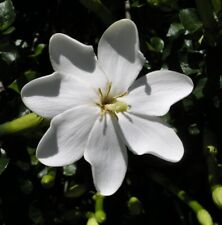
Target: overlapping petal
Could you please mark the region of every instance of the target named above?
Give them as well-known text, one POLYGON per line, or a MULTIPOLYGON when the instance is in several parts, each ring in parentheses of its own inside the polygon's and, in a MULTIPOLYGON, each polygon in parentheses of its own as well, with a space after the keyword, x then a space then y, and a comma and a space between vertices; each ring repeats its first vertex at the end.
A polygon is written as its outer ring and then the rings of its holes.
POLYGON ((98 118, 90 134, 86 150, 84 154, 85 159, 90 163, 92 167, 93 179, 97 190, 103 195, 110 195, 114 193, 120 186, 124 178, 127 168, 127 159, 126 148, 117 135, 115 128, 115 118, 112 118, 108 113, 104 117, 98 118))
POLYGON ((95 101, 97 97, 96 93, 89 85, 75 77, 73 77, 56 72, 54 74, 42 77, 34 80, 30 82, 24 86, 21 93, 23 101, 25 105, 36 113, 42 116, 47 118, 51 118, 65 111, 66 110, 76 106, 87 104, 92 104, 93 100, 95 101))
POLYGON ((112 84, 113 84, 111 92, 112 95, 117 95, 126 91, 127 91, 128 87, 132 84, 138 75, 139 72, 142 68, 145 60, 142 54, 139 49, 139 42, 137 29, 135 24, 130 20, 125 19, 117 21, 113 24, 105 31, 100 40, 98 46, 98 58, 99 64, 112 84))
POLYGON ((184 152, 183 144, 172 128, 170 128, 164 124, 156 117, 143 117, 135 115, 128 113, 118 114, 118 119, 124 139, 128 147, 134 152, 139 155, 143 154, 148 153, 152 154, 168 161, 175 162, 179 161, 182 157, 184 152))
POLYGON ((107 80, 106 76, 99 67, 97 63, 97 57, 96 57, 92 46, 86 45, 64 34, 60 33, 55 33, 51 38, 49 44, 49 52, 52 65, 54 70, 61 73, 66 74, 70 74, 71 76, 75 76, 87 82, 96 89, 98 86, 101 88, 105 87, 107 80))
POLYGON ((134 83, 129 89, 129 94, 121 98, 121 101, 125 101, 130 107, 130 112, 144 115, 155 116, 161 116, 167 113, 170 109, 171 105, 185 97, 190 94, 193 88, 193 83, 189 77, 179 73, 173 71, 165 70, 161 70, 159 71, 155 71, 150 73, 143 77, 138 79, 134 83))
POLYGON ((81 106, 67 111, 57 116, 52 119, 50 127, 41 140, 37 148, 37 156, 40 161, 44 164, 50 166, 62 166, 70 164, 76 161, 82 157, 84 152, 89 134, 99 114, 98 108, 90 106, 81 106))

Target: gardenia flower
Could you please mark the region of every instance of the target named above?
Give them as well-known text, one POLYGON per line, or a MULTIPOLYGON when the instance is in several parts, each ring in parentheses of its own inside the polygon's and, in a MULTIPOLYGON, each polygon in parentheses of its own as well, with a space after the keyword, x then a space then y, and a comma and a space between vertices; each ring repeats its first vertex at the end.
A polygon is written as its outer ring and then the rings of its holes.
POLYGON ((144 65, 145 59, 139 49, 139 40, 136 26, 131 20, 123 19, 112 24, 103 34, 98 45, 98 59, 95 55, 92 46, 85 45, 66 35, 59 33, 53 35, 50 40, 49 47, 49 52, 52 65, 55 72, 50 75, 38 78, 26 84, 22 90, 22 98, 26 106, 43 117, 52 118, 50 126, 38 145, 37 150, 37 158, 44 164, 50 166, 63 166, 75 162, 83 156, 91 164, 94 183, 97 191, 104 195, 111 195, 119 188, 124 178, 127 168, 127 147, 137 155, 149 153, 172 162, 176 162, 180 160, 184 152, 183 145, 173 129, 163 123, 159 117, 167 113, 171 105, 189 94, 193 87, 192 81, 186 76, 176 72, 164 70, 152 72, 136 80, 138 74, 144 65))

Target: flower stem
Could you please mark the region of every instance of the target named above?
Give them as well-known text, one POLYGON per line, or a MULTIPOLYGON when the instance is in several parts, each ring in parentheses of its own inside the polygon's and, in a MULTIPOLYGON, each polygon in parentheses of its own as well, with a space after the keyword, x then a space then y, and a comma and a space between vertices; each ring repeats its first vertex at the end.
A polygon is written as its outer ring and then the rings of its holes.
POLYGON ((183 202, 189 206, 196 215, 198 222, 202 225, 213 225, 212 217, 211 216, 207 210, 197 201, 191 198, 190 197, 185 191, 180 189, 175 185, 167 178, 159 173, 152 172, 148 174, 150 178, 165 188, 170 192, 173 194, 183 202))
POLYGON ((103 196, 98 193, 94 195, 93 198, 95 202, 95 217, 98 223, 103 223, 106 219, 106 213, 105 213, 103 205, 104 205, 104 196, 103 196))
POLYGON ((43 123, 44 119, 36 114, 34 113, 30 113, 21 117, 8 122, 6 122, 0 125, 0 136, 17 133, 20 132, 33 128, 37 127, 41 124, 43 123))
POLYGON ((131 19, 130 8, 130 4, 129 0, 125 0, 125 16, 127 19, 131 19))
POLYGON ((213 201, 218 208, 222 209, 222 185, 220 182, 219 173, 217 163, 218 165, 217 157, 218 151, 215 145, 216 145, 216 141, 213 133, 210 129, 205 126, 204 131, 203 145, 205 154, 208 171, 208 180, 211 190, 212 197, 213 201))

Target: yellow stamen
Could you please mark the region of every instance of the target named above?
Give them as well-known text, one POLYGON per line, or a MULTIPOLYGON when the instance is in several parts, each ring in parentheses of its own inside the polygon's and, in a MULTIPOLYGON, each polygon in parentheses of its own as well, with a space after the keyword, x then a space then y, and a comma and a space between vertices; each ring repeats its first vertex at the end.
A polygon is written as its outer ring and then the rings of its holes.
POLYGON ((95 104, 100 107, 101 110, 100 115, 102 116, 106 113, 108 112, 111 115, 117 118, 118 120, 116 113, 127 111, 129 108, 129 107, 125 102, 119 101, 118 102, 117 98, 122 97, 128 94, 127 92, 120 94, 114 97, 110 96, 111 89, 112 87, 112 83, 110 82, 108 82, 106 86, 105 94, 100 87, 99 89, 98 87, 98 93, 100 102, 95 104))

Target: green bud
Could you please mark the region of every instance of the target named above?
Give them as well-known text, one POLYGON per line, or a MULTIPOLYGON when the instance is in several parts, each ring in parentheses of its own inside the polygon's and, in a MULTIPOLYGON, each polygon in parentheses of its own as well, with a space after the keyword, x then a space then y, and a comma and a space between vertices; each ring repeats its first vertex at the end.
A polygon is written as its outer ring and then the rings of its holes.
POLYGON ((213 187, 212 192, 212 198, 214 202, 218 207, 222 209, 222 185, 215 185, 217 186, 213 187))
POLYGON ((141 214, 142 210, 142 204, 140 200, 136 197, 131 197, 128 202, 128 207, 131 215, 137 215, 141 214))
POLYGON ((95 217, 90 217, 87 222, 87 225, 99 225, 95 217))
POLYGON ((202 225, 213 225, 213 221, 211 216, 208 211, 202 208, 203 209, 198 210, 197 214, 197 218, 198 222, 202 225))
POLYGON ((3 135, 11 134, 21 132, 25 130, 39 126, 43 121, 44 119, 36 114, 34 113, 30 113, 14 120, 4 123, 0 125, 0 136, 3 135))
POLYGON ((99 210, 95 212, 95 217, 98 222, 99 223, 103 223, 106 219, 106 214, 103 210, 99 210))
POLYGON ((54 176, 50 174, 47 174, 43 176, 41 180, 41 183, 43 187, 48 188, 52 187, 53 186, 55 181, 55 177, 54 176))

